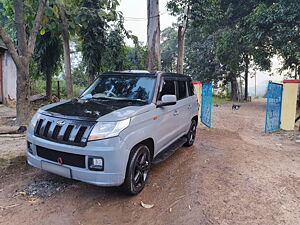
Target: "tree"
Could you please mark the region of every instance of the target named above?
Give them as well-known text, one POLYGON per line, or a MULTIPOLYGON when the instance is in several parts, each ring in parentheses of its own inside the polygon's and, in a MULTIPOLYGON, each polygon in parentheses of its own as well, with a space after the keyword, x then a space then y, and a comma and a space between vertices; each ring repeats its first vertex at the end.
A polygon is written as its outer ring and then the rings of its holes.
POLYGON ((66 15, 65 4, 66 6, 66 0, 63 0, 61 4, 59 6, 59 13, 63 27, 62 34, 63 39, 64 55, 65 70, 66 82, 67 98, 71 99, 72 97, 73 99, 73 88, 72 73, 71 68, 70 49, 69 38, 68 21, 66 15))
POLYGON ((179 16, 180 25, 178 27, 178 33, 177 38, 178 36, 177 51, 178 49, 177 56, 177 73, 183 74, 184 72, 184 65, 185 49, 185 45, 186 33, 188 25, 190 8, 191 1, 189 0, 182 0, 184 1, 177 0, 173 0, 169 2, 168 2, 167 6, 169 10, 170 10, 172 15, 176 15, 179 16))
POLYGON ((184 63, 185 45, 185 37, 188 24, 189 5, 187 4, 185 7, 184 12, 182 26, 181 24, 178 28, 178 48, 177 67, 177 73, 183 74, 184 72, 184 63))
POLYGON ((30 117, 30 103, 29 99, 30 93, 30 85, 29 64, 33 54, 35 46, 37 35, 39 31, 42 21, 46 3, 47 0, 40 0, 36 15, 29 36, 27 34, 25 25, 24 12, 24 4, 23 0, 13 0, 13 6, 15 14, 15 24, 17 36, 17 47, 15 46, 13 41, 9 35, 1 25, 0 28, 0 36, 5 44, 15 63, 17 68, 17 123, 22 124, 26 123, 30 117))
POLYGON ((176 68, 177 50, 178 38, 176 29, 173 27, 169 27, 165 29, 164 29, 161 34, 161 58, 162 70, 166 71, 167 72, 176 72, 176 68))
POLYGON ((125 35, 122 29, 122 26, 118 25, 110 31, 107 37, 107 41, 105 49, 105 51, 101 65, 101 71, 120 71, 130 69, 130 63, 127 56, 128 54, 128 48, 126 47, 125 40, 125 35))
POLYGON ((46 79, 46 96, 48 100, 51 100, 52 92, 52 77, 55 71, 56 71, 60 68, 61 64, 62 47, 62 43, 59 36, 55 35, 55 33, 48 32, 44 34, 39 36, 38 35, 37 42, 34 56, 33 57, 34 62, 36 62, 39 71, 40 71, 45 75, 46 79))
POLYGON ((81 0, 78 10, 75 13, 75 20, 80 24, 79 35, 80 40, 82 45, 83 60, 87 68, 87 72, 89 76, 90 83, 101 69, 102 64, 107 45, 107 40, 108 30, 110 27, 109 23, 117 21, 120 17, 120 16, 116 9, 119 4, 118 0, 103 1, 85 0, 81 0))
POLYGON ((259 44, 270 51, 273 55, 276 54, 280 55, 283 59, 283 64, 282 71, 287 69, 293 71, 293 75, 290 75, 296 79, 300 77, 299 69, 300 63, 300 27, 299 23, 300 19, 300 2, 296 0, 287 1, 281 0, 277 0, 273 1, 266 1, 261 3, 254 11, 247 21, 249 26, 254 32, 258 36, 259 44))
POLYGON ((129 63, 130 64, 129 67, 130 70, 147 70, 147 58, 148 54, 147 50, 147 46, 140 46, 140 44, 136 44, 136 46, 134 47, 128 47, 127 45, 127 50, 128 54, 127 55, 129 63))
MULTIPOLYGON (((190 12, 190 30, 198 30, 197 37, 192 40, 198 42, 204 41, 204 43, 198 45, 200 49, 195 48, 196 45, 191 44, 194 49, 188 47, 188 52, 192 53, 193 57, 186 56, 191 60, 200 63, 199 60, 201 60, 205 68, 201 67, 205 71, 209 71, 213 68, 220 68, 219 72, 215 73, 215 80, 221 80, 225 82, 231 82, 233 97, 236 98, 236 79, 243 71, 245 82, 245 99, 247 99, 248 91, 248 81, 249 67, 251 60, 256 65, 265 70, 270 68, 270 58, 273 54, 258 41, 257 34, 251 30, 247 20, 259 4, 261 0, 241 1, 227 0, 223 1, 215 0, 191 0, 189 3, 191 8, 190 12), (207 43, 209 51, 201 47, 207 43), (198 57, 192 52, 197 52, 198 57), (199 56, 203 53, 206 57, 199 56)), ((183 4, 187 0, 174 0, 171 2, 177 2, 177 5, 183 4)), ((197 71, 210 78, 212 78, 208 73, 197 71)), ((187 62, 187 68, 191 70, 190 62, 187 62)), ((188 32, 188 34, 195 34, 195 32, 188 32)))
POLYGON ((147 0, 147 16, 148 20, 147 31, 148 56, 148 70, 151 71, 157 70, 161 70, 161 66, 160 45, 160 25, 159 4, 159 0, 147 0))

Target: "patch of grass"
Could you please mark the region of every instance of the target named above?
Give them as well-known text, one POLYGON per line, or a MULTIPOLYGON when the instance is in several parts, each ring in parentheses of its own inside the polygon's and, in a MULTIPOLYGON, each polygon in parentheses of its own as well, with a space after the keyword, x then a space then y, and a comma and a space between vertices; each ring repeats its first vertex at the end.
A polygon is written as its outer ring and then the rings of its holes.
POLYGON ((213 104, 224 104, 230 101, 230 98, 227 97, 213 96, 213 104))

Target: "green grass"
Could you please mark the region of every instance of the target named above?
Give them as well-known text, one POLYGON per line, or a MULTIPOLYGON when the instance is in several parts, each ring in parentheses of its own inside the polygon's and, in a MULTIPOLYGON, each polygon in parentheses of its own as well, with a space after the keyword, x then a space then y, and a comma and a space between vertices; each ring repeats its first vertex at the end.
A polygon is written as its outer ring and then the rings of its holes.
POLYGON ((213 104, 224 104, 230 101, 230 99, 226 97, 214 96, 213 97, 213 104))

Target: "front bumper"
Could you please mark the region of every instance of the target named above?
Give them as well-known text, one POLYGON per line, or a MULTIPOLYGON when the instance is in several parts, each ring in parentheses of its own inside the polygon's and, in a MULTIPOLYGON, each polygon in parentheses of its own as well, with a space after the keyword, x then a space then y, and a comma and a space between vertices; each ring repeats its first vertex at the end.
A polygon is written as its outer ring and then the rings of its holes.
POLYGON ((33 135, 27 135, 27 141, 31 143, 29 147, 32 149, 27 152, 27 160, 30 165, 63 176, 88 183, 100 186, 119 186, 124 182, 129 154, 130 151, 124 141, 122 141, 120 137, 116 137, 97 141, 88 142, 86 147, 81 147, 57 143, 39 138, 33 135), (79 167, 62 164, 40 157, 37 153, 37 146, 56 151, 84 156, 85 160, 85 168, 79 168, 79 167), (100 157, 104 159, 104 171, 93 171, 88 168, 88 157, 100 157), (56 170, 49 170, 48 167, 42 167, 44 162, 55 165, 56 170), (70 171, 70 175, 65 176, 63 172, 67 167, 70 171))

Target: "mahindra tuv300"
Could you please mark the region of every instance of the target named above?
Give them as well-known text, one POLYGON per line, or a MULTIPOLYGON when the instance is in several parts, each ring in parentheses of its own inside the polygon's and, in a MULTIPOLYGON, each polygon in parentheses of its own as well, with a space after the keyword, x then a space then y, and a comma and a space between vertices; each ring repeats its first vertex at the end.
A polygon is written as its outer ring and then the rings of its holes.
POLYGON ((110 72, 102 74, 82 93, 78 99, 69 100, 44 106, 37 111, 30 123, 27 134, 27 160, 30 165, 66 177, 101 186, 121 186, 126 193, 137 194, 144 188, 149 170, 152 164, 163 160, 180 147, 193 145, 196 133, 198 105, 190 76, 169 73, 140 71, 125 71, 123 72, 110 72))

